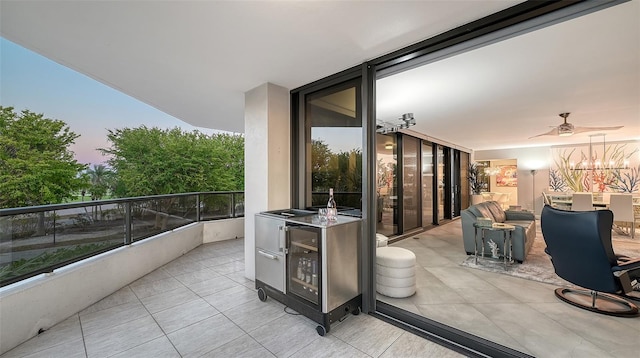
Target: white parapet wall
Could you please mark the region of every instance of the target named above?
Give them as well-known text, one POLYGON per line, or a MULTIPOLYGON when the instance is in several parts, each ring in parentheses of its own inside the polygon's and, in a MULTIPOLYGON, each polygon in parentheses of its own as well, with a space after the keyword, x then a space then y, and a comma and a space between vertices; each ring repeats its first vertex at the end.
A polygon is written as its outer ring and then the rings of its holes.
POLYGON ((203 243, 208 243, 237 238, 244 237, 244 218, 234 218, 232 219, 228 219, 209 221, 203 222, 203 243))
MULTIPOLYGON (((0 288, 0 355, 36 335, 40 329, 47 329, 143 276, 186 253, 202 244, 204 223, 195 223, 89 258, 78 262, 26 280, 0 288)), ((224 227, 229 226, 222 221, 216 225, 218 221, 205 223, 209 230, 216 232, 221 241, 224 233, 216 231, 217 225, 224 227)), ((238 225, 243 226, 243 220, 234 219, 239 221, 238 225)), ((229 235, 227 239, 236 237, 229 235)))

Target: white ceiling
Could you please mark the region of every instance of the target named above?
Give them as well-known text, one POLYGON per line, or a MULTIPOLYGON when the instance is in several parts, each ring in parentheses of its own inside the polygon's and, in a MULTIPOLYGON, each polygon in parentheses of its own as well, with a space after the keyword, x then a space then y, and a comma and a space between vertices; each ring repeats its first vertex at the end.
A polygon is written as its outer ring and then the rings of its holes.
POLYGON ((377 84, 377 116, 385 121, 407 112, 413 112, 417 123, 412 130, 475 150, 556 145, 589 142, 589 135, 605 132, 607 141, 640 140, 640 1, 636 0, 528 33, 379 80, 377 84), (598 131, 576 134, 570 137, 546 136, 528 139, 535 135, 547 132, 562 122, 559 113, 572 112, 567 121, 579 127, 625 126, 616 131, 598 131))
MULTIPOLYGON (((0 2, 0 34, 5 38, 93 78, 193 125, 243 133, 245 92, 267 81, 289 88, 295 88, 514 5, 522 1, 285 1, 228 2, 224 1, 4 1, 0 2)), ((418 125, 413 128, 429 135, 472 149, 554 144, 550 136, 530 141, 527 137, 549 130, 548 126, 560 124, 557 114, 566 111, 573 112, 568 120, 578 126, 625 125, 623 129, 607 135, 608 139, 640 139, 640 79, 639 0, 600 12, 613 12, 608 20, 590 19, 593 14, 441 61, 380 82, 379 115, 395 117, 404 112, 414 112, 418 125), (397 88, 415 89, 406 93, 397 88)))

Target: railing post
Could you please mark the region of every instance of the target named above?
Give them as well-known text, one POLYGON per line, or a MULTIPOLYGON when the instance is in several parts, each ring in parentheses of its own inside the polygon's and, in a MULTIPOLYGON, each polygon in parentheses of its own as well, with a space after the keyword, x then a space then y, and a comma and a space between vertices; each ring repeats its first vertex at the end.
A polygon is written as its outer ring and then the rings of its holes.
POLYGON ((132 243, 131 233, 132 229, 131 202, 125 202, 125 245, 128 245, 132 243))
POLYGON ((53 243, 55 247, 56 241, 56 212, 57 211, 53 210, 53 243))
POLYGON ((196 195, 196 220, 197 222, 201 221, 200 211, 201 199, 200 201, 202 193, 200 193, 196 195))

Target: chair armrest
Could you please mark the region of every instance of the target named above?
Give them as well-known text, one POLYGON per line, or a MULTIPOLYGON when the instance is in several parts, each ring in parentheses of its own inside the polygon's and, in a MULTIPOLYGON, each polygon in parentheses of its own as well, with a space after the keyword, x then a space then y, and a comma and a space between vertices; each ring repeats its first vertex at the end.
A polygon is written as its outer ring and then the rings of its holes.
POLYGON ((640 258, 636 259, 630 260, 616 266, 612 267, 612 272, 618 279, 624 294, 633 291, 634 284, 637 284, 637 280, 640 279, 640 258))
POLYGON ((533 213, 524 211, 513 211, 507 210, 506 212, 505 210, 506 219, 509 220, 526 220, 533 221, 535 220, 535 216, 533 213))
POLYGON ((636 259, 619 262, 617 266, 612 267, 612 270, 616 271, 627 270, 631 270, 640 269, 640 258, 636 258, 636 259))

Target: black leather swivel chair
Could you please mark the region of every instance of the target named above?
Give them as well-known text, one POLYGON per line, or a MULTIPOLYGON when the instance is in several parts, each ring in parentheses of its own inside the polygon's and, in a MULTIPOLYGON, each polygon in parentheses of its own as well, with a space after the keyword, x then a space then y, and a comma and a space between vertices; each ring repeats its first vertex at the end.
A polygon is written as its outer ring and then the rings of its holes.
POLYGON ((639 312, 638 306, 628 299, 639 300, 640 296, 635 297, 639 292, 633 290, 633 286, 638 284, 640 277, 640 259, 619 260, 614 253, 611 241, 611 233, 613 221, 613 213, 609 210, 599 210, 583 212, 565 211, 545 205, 541 214, 541 226, 543 237, 547 246, 546 251, 550 256, 557 275, 569 282, 588 290, 564 288, 556 288, 555 293, 558 298, 577 307, 600 313, 618 316, 637 316, 639 312))

